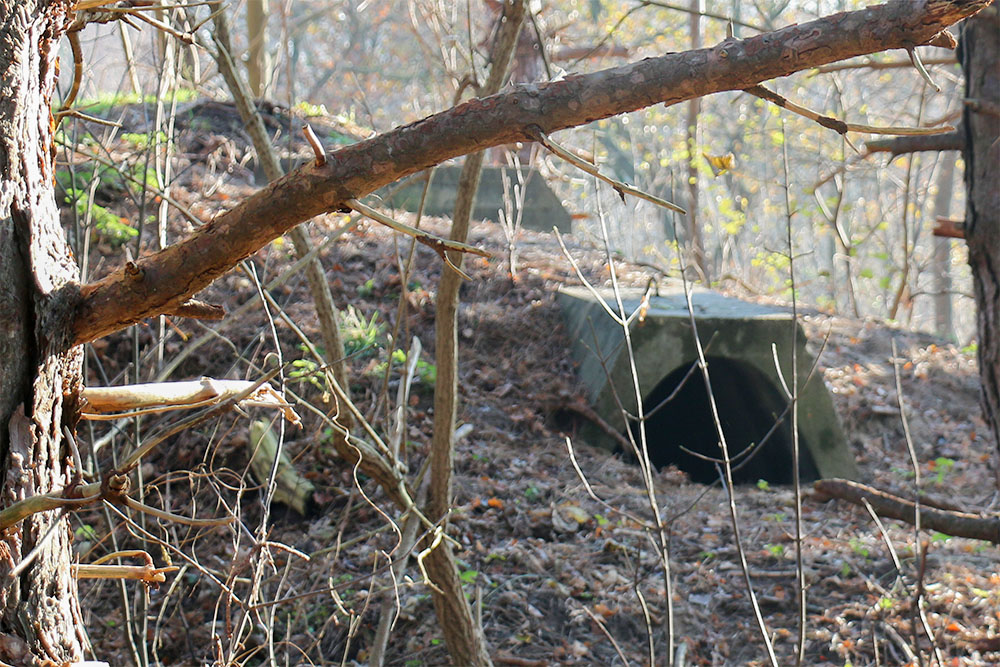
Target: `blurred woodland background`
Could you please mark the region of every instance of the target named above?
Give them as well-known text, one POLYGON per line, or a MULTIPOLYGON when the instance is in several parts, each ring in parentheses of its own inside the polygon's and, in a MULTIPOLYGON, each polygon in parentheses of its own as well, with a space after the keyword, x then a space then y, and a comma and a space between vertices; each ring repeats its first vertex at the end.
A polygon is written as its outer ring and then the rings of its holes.
MULTIPOLYGON (((746 93, 716 94, 689 104, 649 108, 568 131, 564 141, 592 156, 610 176, 689 207, 702 247, 699 264, 710 284, 789 298, 784 240, 784 181, 779 154, 787 139, 796 247, 807 248, 799 262, 798 298, 825 311, 890 320, 967 345, 975 335, 967 265, 962 242, 931 235, 937 217, 963 217, 962 159, 957 151, 893 155, 866 147, 865 135, 844 136, 746 93), (733 167, 720 173, 711 162, 731 156, 733 167)), ((247 21, 232 33, 235 52, 241 54, 257 97, 294 111, 300 119, 325 112, 364 135, 421 119, 475 92, 471 85, 482 78, 500 3, 424 2, 347 2, 266 0, 263 20, 254 18, 256 1, 235 7, 234 21, 247 21)), ((729 27, 738 38, 866 5, 852 0, 769 0, 696 3, 594 2, 546 2, 535 8, 520 37, 510 78, 513 83, 540 81, 723 41, 729 27), (692 8, 707 13, 693 21, 692 8)), ((803 106, 853 123, 924 128, 956 123, 962 108, 962 75, 952 50, 927 48, 923 57, 941 93, 934 91, 899 51, 800 73, 774 83, 776 92, 803 106)), ((91 28, 80 37, 87 71, 81 98, 158 101, 163 110, 147 119, 166 131, 172 106, 194 98, 229 99, 225 85, 199 51, 153 30, 132 31, 119 23, 91 28)), ((597 239, 597 197, 608 215, 613 246, 623 257, 677 269, 670 213, 633 197, 623 206, 612 206, 616 193, 595 187, 592 179, 550 155, 532 155, 525 150, 520 163, 537 167, 577 220, 574 230, 582 238, 597 239)), ((297 139, 299 121, 276 131, 275 146, 297 139)), ((154 163, 166 147, 150 127, 154 163)), ((63 80, 67 86, 73 71, 64 67, 63 80)))

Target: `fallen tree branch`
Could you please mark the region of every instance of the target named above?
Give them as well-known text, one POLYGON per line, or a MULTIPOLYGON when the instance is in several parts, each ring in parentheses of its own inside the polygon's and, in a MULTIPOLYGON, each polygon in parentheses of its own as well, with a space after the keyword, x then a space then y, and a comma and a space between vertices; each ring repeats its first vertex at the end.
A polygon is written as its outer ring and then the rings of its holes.
POLYGON ((745 89, 770 79, 865 54, 927 43, 948 26, 987 7, 992 0, 896 0, 886 4, 834 15, 747 39, 728 38, 714 47, 661 56, 619 67, 540 84, 525 84, 486 98, 472 100, 422 120, 335 151, 322 167, 313 161, 275 181, 182 240, 154 254, 138 259, 130 272, 125 266, 96 282, 81 287, 72 284, 64 288, 78 303, 70 344, 82 344, 177 307, 237 263, 292 227, 319 214, 343 209, 348 199, 358 198, 401 178, 455 157, 498 145, 531 140, 538 130, 547 134, 660 103, 671 105, 717 92, 745 89))
POLYGON ((264 407, 279 409, 286 419, 296 425, 300 423, 299 417, 281 394, 268 383, 240 380, 223 380, 204 377, 198 380, 113 386, 109 387, 86 387, 79 392, 83 405, 80 416, 84 419, 115 419, 135 416, 141 413, 197 408, 217 404, 229 399, 238 398, 240 407, 264 407), (115 414, 126 410, 128 414, 115 414), (250 389, 250 395, 245 394, 250 389))
MULTIPOLYGON (((912 524, 915 520, 915 503, 911 500, 859 483, 842 479, 825 479, 814 482, 812 498, 819 502, 835 499, 841 499, 862 506, 866 500, 879 516, 897 519, 912 524)), ((926 499, 921 498, 920 509, 920 519, 923 528, 954 536, 982 540, 1000 545, 1000 517, 975 514, 959 511, 935 508, 929 505, 926 499)))

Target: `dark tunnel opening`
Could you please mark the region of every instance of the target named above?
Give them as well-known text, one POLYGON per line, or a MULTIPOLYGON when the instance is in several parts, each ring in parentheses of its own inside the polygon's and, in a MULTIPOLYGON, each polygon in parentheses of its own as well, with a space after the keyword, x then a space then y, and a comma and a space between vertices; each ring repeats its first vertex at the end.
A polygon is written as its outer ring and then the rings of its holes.
MULTIPOLYGON (((734 483, 754 483, 762 479, 774 484, 792 484, 792 464, 791 410, 776 428, 775 423, 785 410, 787 403, 780 391, 757 369, 743 362, 723 357, 707 357, 708 366, 721 424, 733 463, 734 483), (773 426, 773 431, 763 444, 748 456, 743 454, 763 440, 773 426)), ((722 459, 704 380, 700 372, 694 371, 672 399, 666 400, 683 381, 691 366, 686 364, 673 371, 657 385, 644 402, 647 439, 651 461, 657 468, 673 464, 690 476, 691 480, 700 483, 711 483, 720 479, 716 464, 683 451, 682 447, 712 459, 722 459)), ((800 476, 803 483, 818 479, 817 469, 800 432, 800 476)), ((633 425, 633 432, 638 438, 638 427, 633 425)))

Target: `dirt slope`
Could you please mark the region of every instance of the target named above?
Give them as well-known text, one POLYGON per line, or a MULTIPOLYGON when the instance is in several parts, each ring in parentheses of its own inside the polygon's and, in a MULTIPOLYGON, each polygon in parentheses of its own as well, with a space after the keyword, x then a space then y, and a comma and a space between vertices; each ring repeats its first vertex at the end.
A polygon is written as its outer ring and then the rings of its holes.
MULTIPOLYGON (((665 585, 643 523, 651 510, 637 469, 603 451, 578 446, 577 459, 600 503, 589 496, 566 452, 575 424, 559 407, 580 395, 552 292, 559 284, 578 280, 551 237, 524 233, 519 241, 520 269, 514 282, 505 272, 503 236, 494 224, 476 224, 472 241, 495 252, 493 260, 472 260, 460 314, 462 422, 470 426, 458 444, 453 532, 470 594, 500 665, 617 664, 617 648, 634 664, 648 662, 647 625, 652 628, 658 665, 664 663, 665 585)), ((916 562, 912 528, 886 519, 884 535, 865 512, 838 502, 820 504, 806 498, 804 511, 808 630, 805 665, 904 664, 913 646, 930 656, 931 644, 914 608, 918 586, 934 647, 950 666, 1000 663, 1000 551, 985 543, 926 533, 927 563, 916 562)), ((270 624, 281 664, 364 664, 383 600, 397 596, 400 614, 389 649, 389 665, 447 665, 429 596, 413 563, 397 587, 381 572, 397 540, 377 509, 396 514, 371 481, 355 478, 329 447, 322 420, 303 410, 305 426, 286 430, 286 446, 316 489, 317 512, 305 518, 277 507, 268 538, 310 556, 309 561, 277 548, 260 584, 270 598, 289 601, 253 612, 246 645, 266 651, 261 628, 270 624), (339 585, 339 596, 307 593, 339 585)), ((974 357, 927 336, 811 311, 802 321, 815 347, 829 333, 820 364, 866 481, 897 492, 912 489, 912 471, 898 412, 889 340, 897 339, 904 399, 926 493, 974 509, 994 510, 992 445, 981 436, 974 357)), ((382 430, 396 393, 398 364, 383 392, 385 357, 419 335, 425 363, 408 407, 407 456, 410 470, 418 471, 430 439, 434 288, 442 267, 434 253, 417 248, 402 320, 397 322, 402 283, 397 262, 410 244, 367 222, 328 247, 322 256, 338 305, 356 308, 351 390, 363 412, 382 430)), ((669 527, 675 635, 689 665, 763 665, 765 656, 741 573, 724 491, 692 484, 668 469, 655 477, 656 498, 669 527)), ((223 654, 240 632, 240 604, 222 593, 221 581, 239 597, 248 591, 249 532, 232 529, 201 530, 147 521, 147 529, 191 558, 144 543, 158 563, 166 555, 185 569, 147 599, 129 585, 124 605, 149 623, 134 640, 162 664, 206 664, 223 654)), ((163 445, 142 467, 149 501, 189 515, 214 516, 234 507, 250 533, 262 516, 258 490, 247 472, 247 418, 232 414, 163 445)), ((782 664, 792 661, 796 622, 793 496, 790 488, 737 488, 743 544, 757 597, 782 664)), ((181 362, 171 378, 254 376, 265 355, 279 349, 286 361, 305 358, 290 327, 258 308, 217 328, 219 335, 181 362)), ((249 184, 226 178, 226 142, 204 144, 172 195, 203 217, 240 199, 249 184)), ((83 583, 86 621, 98 657, 118 665, 131 662, 122 594, 115 584, 83 583)), ((156 374, 152 327, 139 330, 137 358, 128 332, 95 343, 89 370, 93 384, 117 383, 138 357, 143 378, 156 374)), ((81 562, 91 562, 110 550, 140 544, 120 520, 101 511, 74 516, 81 562)), ((299 275, 271 292, 278 304, 313 340, 319 340, 304 279, 299 275)), ((233 310, 257 293, 252 278, 234 271, 202 295, 233 310)), ((206 329, 198 323, 174 319, 167 326, 163 358, 169 361, 206 329)), ((276 242, 251 259, 264 284, 291 263, 288 245, 276 242)), ((571 251, 591 280, 604 284, 608 274, 602 253, 570 241, 571 251)), ((287 388, 322 408, 323 392, 300 363, 287 388)), ((619 274, 625 284, 645 285, 652 269, 622 264, 619 274)), ((107 468, 111 451, 131 441, 130 423, 98 456, 107 468)), ((92 275, 101 273, 119 251, 98 238, 109 258, 91 257, 92 275)), ((343 221, 333 215, 313 229, 317 242, 343 221)), ((146 435, 171 417, 145 419, 140 432, 146 435)), ((446 233, 443 221, 424 221, 433 232, 446 233)), ((108 429, 98 425, 89 437, 96 442, 108 429)), ((172 234, 191 224, 172 218, 172 234)))

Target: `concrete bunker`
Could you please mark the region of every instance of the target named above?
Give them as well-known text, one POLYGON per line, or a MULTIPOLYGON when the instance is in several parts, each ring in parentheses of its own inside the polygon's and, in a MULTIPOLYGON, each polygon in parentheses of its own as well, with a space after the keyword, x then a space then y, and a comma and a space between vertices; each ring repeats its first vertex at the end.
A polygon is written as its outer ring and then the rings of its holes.
MULTIPOLYGON (((776 426, 787 406, 771 348, 775 345, 783 378, 791 380, 792 315, 783 309, 744 302, 699 288, 691 295, 699 336, 706 351, 711 383, 738 482, 754 483, 760 478, 779 485, 792 482, 790 410, 776 426), (739 455, 749 447, 754 453, 749 458, 739 455)), ((685 452, 684 448, 717 460, 720 454, 704 381, 699 371, 688 374, 698 356, 683 291, 678 284, 665 284, 651 298, 643 324, 634 320, 630 329, 651 457, 657 467, 672 463, 688 473, 695 482, 714 482, 718 477, 714 463, 685 452)), ((627 427, 614 394, 632 415, 637 409, 622 329, 585 288, 565 287, 558 297, 590 405, 613 428, 624 434, 627 427)), ((857 470, 822 378, 816 373, 799 390, 800 475, 804 481, 825 477, 857 478, 857 470)), ((586 423, 577 435, 588 443, 613 450, 619 447, 615 438, 597 425, 586 423)), ((804 383, 814 362, 800 327, 796 326, 798 377, 804 383)), ((644 290, 627 288, 622 295, 628 313, 638 308, 644 290)), ((602 294, 614 304, 611 293, 602 294)))
MULTIPOLYGON (((753 483, 760 479, 776 484, 790 484, 793 480, 791 461, 792 457, 791 416, 784 398, 757 369, 737 359, 709 355, 706 359, 720 421, 733 465, 734 481, 753 483)), ((672 464, 688 474, 694 482, 711 483, 719 479, 717 465, 711 459, 721 459, 716 426, 712 416, 707 388, 700 372, 688 373, 697 360, 693 359, 670 373, 643 399, 643 412, 646 417, 646 435, 652 463, 658 468, 672 464)), ((800 446, 800 476, 803 482, 818 479, 818 473, 810 451, 800 446)), ((638 429, 633 423, 633 432, 637 435, 638 429)))
MULTIPOLYGON (((521 223, 524 229, 550 233, 555 226, 561 233, 571 233, 572 220, 559 198, 536 169, 526 169, 525 191, 521 223)), ((476 196, 472 218, 497 220, 498 210, 505 209, 504 192, 504 171, 511 184, 517 184, 517 179, 513 169, 503 167, 487 166, 482 169, 480 184, 476 196)), ((453 214, 461 166, 443 165, 435 169, 424 207, 424 214, 448 216, 453 214)), ((419 209, 425 183, 424 179, 415 179, 390 196, 393 185, 379 191, 387 204, 393 207, 414 212, 419 209)))

